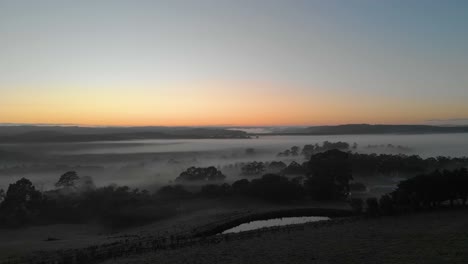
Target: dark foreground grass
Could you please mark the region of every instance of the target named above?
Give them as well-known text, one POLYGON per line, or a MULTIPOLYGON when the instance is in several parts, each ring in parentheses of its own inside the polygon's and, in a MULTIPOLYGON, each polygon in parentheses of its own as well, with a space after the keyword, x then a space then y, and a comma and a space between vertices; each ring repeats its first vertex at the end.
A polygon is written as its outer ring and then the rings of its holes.
POLYGON ((196 244, 186 247, 168 250, 162 250, 113 260, 106 263, 252 263, 354 263, 358 264, 373 263, 406 263, 410 264, 425 263, 468 263, 468 210, 463 210, 427 212, 407 215, 350 221, 339 221, 333 224, 306 224, 301 228, 286 228, 273 232, 268 231, 258 232, 249 236, 232 236, 228 239, 216 240, 212 243, 196 244))

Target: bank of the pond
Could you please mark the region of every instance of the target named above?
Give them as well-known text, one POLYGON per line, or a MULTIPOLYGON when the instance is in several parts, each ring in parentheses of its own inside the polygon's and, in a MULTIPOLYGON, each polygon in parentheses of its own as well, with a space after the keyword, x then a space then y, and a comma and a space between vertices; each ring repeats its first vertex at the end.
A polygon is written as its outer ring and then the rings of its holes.
POLYGON ((196 233, 195 237, 204 237, 219 234, 225 231, 245 223, 256 221, 272 219, 280 218, 293 217, 321 216, 331 218, 351 216, 354 214, 351 210, 338 209, 320 208, 299 208, 297 209, 291 209, 272 211, 251 214, 240 217, 224 223, 221 223, 216 226, 206 230, 196 233))

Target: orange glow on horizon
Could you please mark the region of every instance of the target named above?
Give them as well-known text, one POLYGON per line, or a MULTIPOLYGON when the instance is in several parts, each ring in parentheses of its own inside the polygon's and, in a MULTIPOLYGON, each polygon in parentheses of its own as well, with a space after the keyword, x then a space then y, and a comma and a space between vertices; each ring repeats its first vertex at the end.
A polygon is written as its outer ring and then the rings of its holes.
POLYGON ((438 118, 442 119, 456 116, 460 113, 468 113, 468 106, 462 102, 452 102, 448 105, 438 102, 426 103, 390 98, 377 98, 341 93, 326 92, 322 89, 290 89, 284 86, 253 82, 200 82, 192 83, 165 84, 135 90, 123 87, 103 89, 80 88, 56 89, 55 94, 41 94, 39 89, 36 95, 16 90, 14 94, 6 94, 0 101, 2 108, 0 115, 0 123, 29 123, 93 125, 126 126, 256 126, 291 125, 329 125, 351 123, 378 123, 383 124, 420 123, 426 120, 438 118))

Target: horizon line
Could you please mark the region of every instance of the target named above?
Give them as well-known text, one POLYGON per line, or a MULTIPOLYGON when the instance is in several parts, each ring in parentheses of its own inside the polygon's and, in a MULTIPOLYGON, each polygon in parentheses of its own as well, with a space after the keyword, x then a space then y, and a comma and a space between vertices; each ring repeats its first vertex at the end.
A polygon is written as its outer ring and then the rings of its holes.
POLYGON ((361 125, 369 125, 373 126, 382 125, 388 126, 397 125, 405 125, 409 126, 413 125, 434 126, 451 126, 453 127, 468 126, 468 124, 438 124, 416 123, 350 123, 328 124, 319 124, 297 125, 234 125, 230 124, 208 125, 175 125, 171 126, 163 125, 91 125, 85 124, 63 123, 19 123, 9 122, 1 123, 0 121, 0 127, 19 127, 23 126, 46 127, 72 127, 95 128, 135 128, 152 127, 181 128, 187 127, 198 128, 214 128, 218 127, 223 128, 248 128, 285 127, 309 127, 332 126, 361 125))

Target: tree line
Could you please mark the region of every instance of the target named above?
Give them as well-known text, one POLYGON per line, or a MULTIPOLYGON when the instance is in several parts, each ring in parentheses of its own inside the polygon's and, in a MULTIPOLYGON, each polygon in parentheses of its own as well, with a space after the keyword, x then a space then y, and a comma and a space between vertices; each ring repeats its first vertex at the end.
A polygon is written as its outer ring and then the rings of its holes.
MULTIPOLYGON (((378 198, 369 198, 366 200, 367 214, 371 216, 390 215, 422 210, 435 209, 443 207, 466 206, 468 198, 468 170, 464 167, 459 169, 449 170, 435 170, 429 173, 419 174, 416 176, 400 182, 396 190, 377 199, 378 198)), ((355 210, 359 212, 362 210, 362 201, 355 199, 352 204, 355 210)))
POLYGON ((392 212, 436 207, 446 202, 466 204, 468 193, 468 177, 466 167, 466 158, 447 158, 443 157, 423 159, 417 156, 361 154, 351 153, 334 149, 311 155, 310 159, 302 164, 293 162, 288 165, 273 161, 269 165, 280 169, 280 173, 266 173, 259 177, 251 179, 242 179, 229 184, 225 183, 219 184, 225 179, 225 175, 214 167, 200 168, 192 167, 181 173, 174 185, 165 186, 153 193, 143 190, 113 185, 97 188, 90 177, 80 176, 74 171, 67 172, 58 179, 53 190, 42 192, 36 189, 30 180, 23 178, 10 185, 6 192, 0 189, 0 226, 18 226, 30 224, 99 221, 107 225, 120 226, 139 224, 165 218, 176 214, 178 203, 182 200, 194 197, 217 198, 235 195, 283 203, 307 199, 318 200, 343 200, 348 197, 351 188, 363 188, 350 184, 354 171, 392 171, 398 169, 417 172, 417 176, 401 182, 395 191, 378 199, 370 199, 365 202, 351 199, 351 205, 360 212, 365 206, 369 212, 388 214, 392 212), (195 192, 185 189, 184 184, 192 181, 200 181, 206 183, 195 192), (437 169, 427 172, 428 168, 437 167, 437 169))

